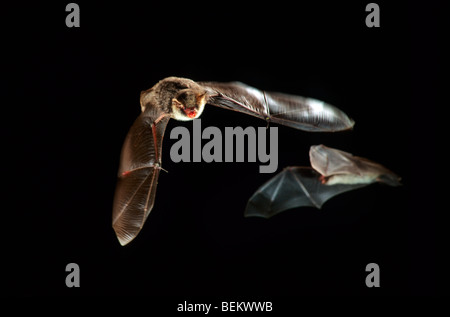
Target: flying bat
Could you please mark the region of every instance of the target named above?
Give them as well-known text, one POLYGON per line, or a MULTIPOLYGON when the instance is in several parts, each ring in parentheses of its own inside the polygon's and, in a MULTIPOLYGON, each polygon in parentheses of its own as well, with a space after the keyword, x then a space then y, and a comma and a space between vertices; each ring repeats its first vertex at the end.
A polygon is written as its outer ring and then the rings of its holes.
POLYGON ((384 183, 391 186, 401 186, 399 176, 379 164, 365 158, 355 156, 346 152, 321 145, 312 146, 309 151, 311 167, 288 167, 276 175, 258 189, 248 201, 244 215, 248 217, 255 216, 269 218, 285 210, 305 206, 315 207, 320 209, 325 202, 331 198, 342 193, 366 186, 376 182, 384 183))
POLYGON ((153 87, 141 93, 140 99, 141 113, 132 126, 123 144, 113 207, 112 224, 120 244, 125 245, 135 238, 142 228, 154 204, 158 178, 161 168, 162 141, 167 124, 170 118, 183 121, 193 120, 201 115, 206 104, 244 113, 263 119, 268 123, 273 122, 301 130, 330 132, 351 129, 355 123, 346 114, 337 108, 319 100, 284 94, 262 91, 239 82, 224 83, 206 82, 195 82, 189 79, 174 77, 169 77, 160 81, 153 87))

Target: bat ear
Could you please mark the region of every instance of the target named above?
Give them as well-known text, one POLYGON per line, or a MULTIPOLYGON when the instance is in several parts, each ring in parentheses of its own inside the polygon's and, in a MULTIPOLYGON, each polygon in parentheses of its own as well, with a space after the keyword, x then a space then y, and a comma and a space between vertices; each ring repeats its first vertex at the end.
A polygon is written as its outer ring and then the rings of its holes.
POLYGON ((182 108, 183 106, 183 105, 177 98, 173 98, 172 101, 172 106, 179 107, 177 108, 182 108))
POLYGON ((196 97, 196 101, 197 105, 202 105, 206 103, 206 98, 205 100, 207 93, 206 91, 202 93, 197 95, 196 97))

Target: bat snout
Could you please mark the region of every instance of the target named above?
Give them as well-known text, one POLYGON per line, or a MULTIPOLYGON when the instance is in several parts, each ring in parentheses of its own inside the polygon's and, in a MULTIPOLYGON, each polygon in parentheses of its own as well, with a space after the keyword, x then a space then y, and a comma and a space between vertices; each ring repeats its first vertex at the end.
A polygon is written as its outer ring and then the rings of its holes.
POLYGON ((203 110, 206 103, 206 93, 203 91, 198 91, 191 89, 185 89, 178 93, 176 97, 172 99, 172 103, 173 117, 178 120, 185 121, 192 120, 199 117, 203 110))
POLYGON ((196 118, 197 117, 198 109, 195 107, 191 107, 193 108, 184 108, 183 110, 186 115, 187 116, 192 119, 196 118))

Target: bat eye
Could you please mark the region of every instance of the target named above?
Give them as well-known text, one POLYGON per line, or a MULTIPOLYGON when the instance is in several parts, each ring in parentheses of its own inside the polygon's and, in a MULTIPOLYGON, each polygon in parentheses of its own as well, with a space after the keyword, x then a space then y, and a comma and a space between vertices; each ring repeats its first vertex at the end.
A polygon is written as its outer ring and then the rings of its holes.
POLYGON ((193 96, 187 91, 183 91, 177 95, 176 98, 179 102, 183 104, 183 106, 188 107, 191 102, 191 100, 193 96))

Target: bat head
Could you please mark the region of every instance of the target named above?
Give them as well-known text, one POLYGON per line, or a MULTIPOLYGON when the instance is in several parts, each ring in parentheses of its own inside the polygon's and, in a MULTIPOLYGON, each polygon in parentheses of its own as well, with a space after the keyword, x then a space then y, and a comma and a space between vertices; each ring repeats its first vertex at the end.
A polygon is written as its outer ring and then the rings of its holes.
POLYGON ((172 100, 172 108, 173 118, 177 120, 185 121, 189 121, 199 117, 203 111, 206 103, 206 91, 199 89, 195 89, 190 88, 179 91, 178 93, 172 100))

